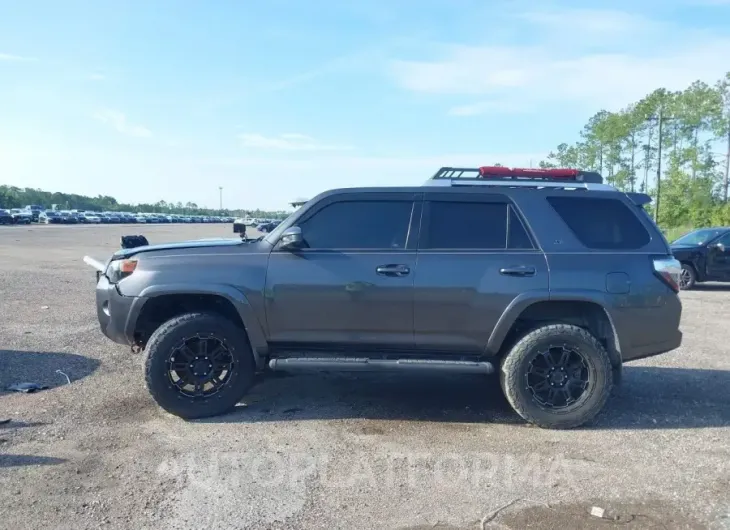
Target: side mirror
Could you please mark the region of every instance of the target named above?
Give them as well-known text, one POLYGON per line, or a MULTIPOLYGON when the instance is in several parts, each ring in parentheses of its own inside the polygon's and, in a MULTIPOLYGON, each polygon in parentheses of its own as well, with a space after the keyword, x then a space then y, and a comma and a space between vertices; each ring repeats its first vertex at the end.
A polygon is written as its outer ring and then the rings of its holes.
POLYGON ((303 239, 301 228, 297 226, 293 226, 286 229, 281 235, 279 242, 281 250, 294 250, 302 247, 303 239))
POLYGON ((720 251, 721 252, 725 252, 726 248, 724 244, 719 242, 714 245, 716 249, 720 251))

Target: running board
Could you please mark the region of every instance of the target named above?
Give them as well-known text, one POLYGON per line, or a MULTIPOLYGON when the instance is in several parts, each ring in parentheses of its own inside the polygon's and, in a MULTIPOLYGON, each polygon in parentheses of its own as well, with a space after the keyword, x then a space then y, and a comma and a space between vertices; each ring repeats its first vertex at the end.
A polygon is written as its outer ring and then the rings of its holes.
POLYGON ((426 371, 472 374, 494 374, 494 366, 488 362, 436 360, 402 359, 395 360, 360 358, 307 358, 285 358, 273 359, 269 361, 269 369, 276 371, 360 371, 367 372, 390 371, 426 371))

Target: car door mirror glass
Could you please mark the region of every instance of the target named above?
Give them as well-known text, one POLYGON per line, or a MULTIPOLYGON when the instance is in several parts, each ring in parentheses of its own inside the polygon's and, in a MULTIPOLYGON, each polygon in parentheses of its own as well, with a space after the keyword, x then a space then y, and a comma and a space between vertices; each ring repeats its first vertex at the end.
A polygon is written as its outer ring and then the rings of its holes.
POLYGON ((302 231, 300 227, 296 226, 293 226, 286 229, 281 235, 279 242, 280 248, 284 250, 292 250, 301 248, 303 241, 302 231))

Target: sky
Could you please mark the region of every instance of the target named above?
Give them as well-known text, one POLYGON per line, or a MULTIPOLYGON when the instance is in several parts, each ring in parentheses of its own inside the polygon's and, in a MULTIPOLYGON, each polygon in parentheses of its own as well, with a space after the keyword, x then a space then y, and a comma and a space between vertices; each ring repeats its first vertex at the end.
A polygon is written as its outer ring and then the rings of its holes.
POLYGON ((560 142, 574 142, 587 119, 601 109, 618 110, 657 88, 682 89, 698 78, 712 84, 730 68, 730 0, 622 0, 582 2, 565 0, 196 0, 64 0, 0 0, 0 184, 92 195, 111 195, 124 202, 181 201, 217 208, 221 186, 224 207, 285 209, 290 200, 311 197, 332 187, 419 185, 442 166, 476 166, 496 163, 523 168, 536 163, 560 142))

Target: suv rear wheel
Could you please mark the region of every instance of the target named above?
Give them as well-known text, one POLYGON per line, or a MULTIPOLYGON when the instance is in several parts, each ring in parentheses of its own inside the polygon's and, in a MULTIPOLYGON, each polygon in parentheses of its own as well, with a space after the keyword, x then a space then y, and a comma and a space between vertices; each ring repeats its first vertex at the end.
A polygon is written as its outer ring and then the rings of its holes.
POLYGON ((186 419, 200 418, 218 415, 229 411, 238 403, 253 384, 255 370, 252 353, 243 330, 224 317, 218 315, 202 313, 188 313, 171 319, 160 326, 151 336, 146 347, 145 370, 148 390, 160 407, 173 414, 186 419))
POLYGON ((503 391, 514 410, 525 420, 544 428, 565 429, 580 426, 595 417, 604 406, 611 392, 613 383, 611 363, 607 352, 594 336, 584 329, 577 326, 565 324, 553 324, 540 327, 529 332, 518 341, 503 360, 500 373, 500 379, 503 391))

